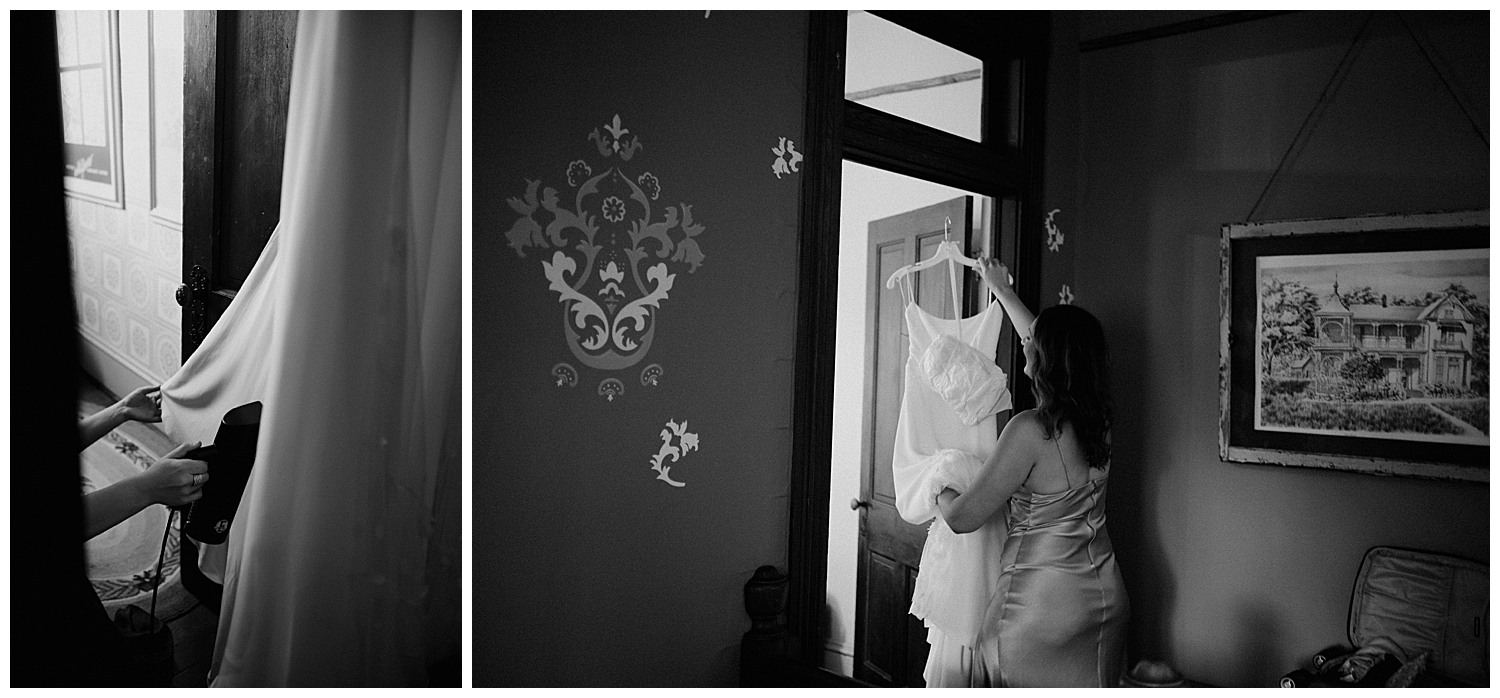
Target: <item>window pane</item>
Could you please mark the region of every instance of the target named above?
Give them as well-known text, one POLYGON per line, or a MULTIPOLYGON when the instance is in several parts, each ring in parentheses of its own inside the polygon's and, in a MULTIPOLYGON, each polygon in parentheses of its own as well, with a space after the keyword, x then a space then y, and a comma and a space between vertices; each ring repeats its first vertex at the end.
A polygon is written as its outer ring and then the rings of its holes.
POLYGON ((978 59, 864 11, 851 11, 848 16, 845 92, 849 100, 975 141, 981 141, 982 61, 978 59))

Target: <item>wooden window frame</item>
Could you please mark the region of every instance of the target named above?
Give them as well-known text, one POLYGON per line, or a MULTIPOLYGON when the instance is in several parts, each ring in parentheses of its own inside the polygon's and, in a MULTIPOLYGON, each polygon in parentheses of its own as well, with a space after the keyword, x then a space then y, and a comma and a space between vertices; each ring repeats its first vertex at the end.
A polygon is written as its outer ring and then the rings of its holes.
MULTIPOLYGON (((808 32, 806 152, 801 191, 797 344, 795 366, 788 563, 788 660, 809 672, 822 665, 823 611, 826 599, 834 364, 842 163, 845 159, 989 196, 1016 195, 1018 231, 1010 240, 991 240, 1003 261, 1014 271, 1019 296, 1028 307, 1037 307, 1040 285, 1037 276, 1044 237, 1042 192, 1045 91, 1049 22, 1047 12, 878 12, 874 14, 982 60, 985 73, 982 122, 983 142, 979 143, 845 100, 844 81, 847 11, 813 11, 808 32), (1019 59, 1019 147, 1009 147, 1005 133, 992 140, 990 107, 1008 97, 1011 59, 1019 59)), ((1009 350, 1007 372, 1012 378, 1017 410, 1030 405, 1029 383, 1020 369, 1025 361, 1008 325, 1000 340, 1009 350)))

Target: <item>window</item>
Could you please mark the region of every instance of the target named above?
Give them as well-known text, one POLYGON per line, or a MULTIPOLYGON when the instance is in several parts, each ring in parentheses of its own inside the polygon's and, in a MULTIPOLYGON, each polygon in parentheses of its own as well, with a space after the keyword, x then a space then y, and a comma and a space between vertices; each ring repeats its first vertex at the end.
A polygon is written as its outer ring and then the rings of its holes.
POLYGON ((56 15, 62 114, 64 134, 64 188, 70 194, 122 207, 120 155, 120 125, 118 71, 118 15, 112 11, 58 11, 56 15))
POLYGON ((1460 385, 1462 382, 1463 362, 1461 357, 1456 357, 1450 356, 1445 359, 1446 368, 1444 381, 1452 385, 1460 385))
POLYGON ((975 141, 981 141, 983 61, 869 12, 851 10, 848 16, 847 65, 845 80, 845 99, 975 141))

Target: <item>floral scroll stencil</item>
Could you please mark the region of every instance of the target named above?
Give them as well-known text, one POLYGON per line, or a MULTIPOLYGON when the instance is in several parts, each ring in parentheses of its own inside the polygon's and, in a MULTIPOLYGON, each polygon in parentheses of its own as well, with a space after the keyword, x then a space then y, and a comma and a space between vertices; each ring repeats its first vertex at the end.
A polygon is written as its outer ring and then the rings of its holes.
POLYGON ((689 452, 698 450, 699 444, 698 434, 687 431, 688 426, 685 419, 681 424, 669 419, 660 433, 662 444, 657 454, 651 457, 652 470, 658 473, 657 478, 674 487, 684 487, 686 483, 675 480, 670 475, 671 465, 667 465, 668 459, 674 463, 685 457, 689 452))
POLYGON ((778 155, 772 166, 773 172, 778 180, 785 174, 790 174, 799 171, 799 165, 803 158, 803 154, 796 151, 794 142, 784 137, 779 137, 779 146, 771 149, 773 154, 778 155))
MULTIPOLYGON (((631 171, 628 162, 648 151, 640 135, 626 127, 617 113, 612 120, 586 135, 600 159, 590 162, 591 154, 568 162, 557 187, 545 185, 541 179, 525 179, 525 191, 506 200, 519 217, 505 234, 507 244, 522 258, 534 251, 540 259, 540 278, 558 298, 563 335, 572 356, 584 366, 607 374, 631 368, 646 358, 655 340, 661 308, 670 297, 682 273, 693 274, 706 259, 697 239, 706 226, 694 219, 692 204, 660 202, 666 192, 662 177, 649 171, 631 171)), ((624 382, 606 374, 596 392, 610 403, 625 395, 624 382)), ((567 372, 554 369, 552 378, 560 388, 578 384, 577 372, 570 364, 567 372)), ((642 385, 656 386, 663 370, 654 363, 655 370, 642 375, 642 385)))
POLYGON ((1045 216, 1044 224, 1047 234, 1047 246, 1049 250, 1056 252, 1060 249, 1064 242, 1064 235, 1056 225, 1054 221, 1054 216, 1060 212, 1060 209, 1054 209, 1045 216))

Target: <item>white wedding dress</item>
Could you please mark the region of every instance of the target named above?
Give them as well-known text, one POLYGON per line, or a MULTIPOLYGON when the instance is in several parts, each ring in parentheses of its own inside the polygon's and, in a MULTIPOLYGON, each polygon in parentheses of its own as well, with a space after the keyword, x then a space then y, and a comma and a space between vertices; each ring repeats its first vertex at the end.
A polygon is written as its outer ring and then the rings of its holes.
POLYGON ((183 369, 163 385, 163 421, 170 435, 182 441, 212 441, 218 421, 229 408, 258 398, 264 405, 256 463, 222 555, 223 600, 210 676, 213 686, 424 686, 430 664, 458 657, 461 647, 461 148, 462 93, 459 13, 453 12, 303 12, 298 18, 279 226, 238 296, 183 369))
POLYGON ((910 523, 932 522, 923 550, 910 613, 924 621, 930 647, 924 678, 928 687, 968 686, 980 624, 1001 572, 1000 558, 1006 533, 1004 520, 997 516, 973 533, 959 535, 949 528, 936 508, 934 496, 944 488, 968 489, 997 442, 996 414, 1011 407, 1010 392, 1003 385, 1004 376, 992 362, 1005 315, 994 301, 974 316, 961 319, 939 319, 912 302, 906 303, 905 316, 910 345, 893 455, 893 473, 899 514, 910 523), (955 371, 952 351, 930 356, 929 349, 945 335, 972 349, 987 362, 1001 383, 987 391, 975 389, 977 372, 955 371), (950 401, 934 387, 934 375, 948 380, 949 394, 950 401))

